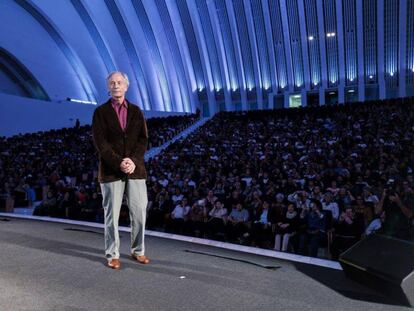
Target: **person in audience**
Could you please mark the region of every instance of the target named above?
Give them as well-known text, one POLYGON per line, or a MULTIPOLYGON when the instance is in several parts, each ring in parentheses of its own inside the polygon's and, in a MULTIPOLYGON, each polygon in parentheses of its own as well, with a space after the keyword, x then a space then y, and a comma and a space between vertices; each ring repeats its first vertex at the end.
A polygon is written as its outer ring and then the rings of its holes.
POLYGON ((69 190, 64 193, 63 197, 64 198, 60 200, 59 205, 57 209, 57 213, 54 217, 59 217, 71 219, 75 219, 76 212, 77 208, 77 204, 74 192, 69 190))
POLYGON ((336 197, 338 194, 340 190, 341 189, 337 186, 337 182, 336 180, 332 180, 331 185, 331 186, 326 189, 328 191, 332 193, 333 197, 336 197))
POLYGON ((220 180, 218 180, 215 184, 213 189, 212 189, 214 197, 216 197, 221 200, 224 200, 226 195, 226 190, 224 189, 224 185, 222 181, 220 180))
POLYGON ((208 214, 210 217, 208 221, 208 229, 209 235, 216 238, 221 235, 223 237, 224 237, 225 231, 225 227, 227 219, 227 210, 224 206, 219 200, 215 200, 214 205, 214 207, 210 210, 208 214))
POLYGON ((287 252, 288 248, 290 237, 296 233, 298 226, 298 220, 299 216, 297 212, 293 203, 288 205, 288 206, 283 216, 283 220, 276 224, 276 228, 275 243, 274 250, 278 251, 287 252))
POLYGON ((39 206, 38 205, 34 211, 33 215, 40 216, 49 216, 51 213, 54 214, 56 209, 57 209, 57 198, 55 193, 51 190, 49 190, 46 197, 39 206))
POLYGON ((185 223, 188 219, 188 215, 191 209, 189 205, 188 206, 188 202, 187 198, 183 198, 175 207, 173 211, 171 213, 171 231, 174 233, 182 234, 184 230, 185 223))
POLYGON ((180 188, 178 187, 175 188, 175 193, 172 195, 171 200, 172 198, 172 203, 175 205, 182 201, 184 197, 184 196, 181 192, 180 188))
POLYGON ((248 228, 249 214, 247 209, 243 208, 243 204, 239 202, 232 210, 227 219, 227 235, 230 241, 237 241, 241 244, 243 235, 248 232, 248 228))
POLYGON ((341 187, 336 198, 335 202, 338 204, 339 210, 345 210, 346 207, 350 206, 355 199, 350 191, 345 188, 346 187, 341 187))
POLYGON ((334 226, 334 237, 331 249, 331 254, 333 259, 337 260, 340 254, 360 240, 365 228, 364 224, 360 218, 355 217, 354 209, 349 205, 341 214, 337 222, 334 226))
POLYGON ((206 232, 206 224, 208 217, 208 211, 206 207, 206 203, 204 199, 200 199, 195 202, 192 207, 189 214, 189 224, 190 232, 193 236, 200 237, 204 237, 204 236, 206 232))
POLYGON ((311 192, 310 196, 309 197, 310 199, 314 199, 322 202, 323 198, 323 193, 321 191, 321 187, 319 186, 315 186, 311 192))
POLYGON ((308 209, 310 206, 311 201, 310 200, 308 197, 308 193, 306 191, 302 190, 301 190, 293 193, 288 196, 288 201, 291 202, 295 203, 296 207, 296 209, 300 210, 304 209, 308 209))
POLYGON ((268 201, 264 200, 261 206, 257 211, 255 219, 253 219, 250 235, 251 237, 252 243, 254 246, 269 245, 272 238, 273 231, 272 224, 275 224, 274 219, 272 219, 272 214, 270 211, 270 205, 268 201))
POLYGON ((365 202, 362 196, 363 195, 357 195, 354 202, 354 207, 355 217, 357 217, 361 219, 364 225, 364 227, 367 227, 372 221, 374 217, 373 205, 368 202, 365 202))
POLYGON ((321 242, 324 238, 326 225, 324 215, 322 211, 322 205, 318 200, 313 200, 310 205, 310 208, 302 208, 300 215, 300 219, 302 219, 306 227, 304 232, 302 232, 299 238, 299 253, 303 255, 308 254, 307 249, 309 246, 309 255, 312 257, 317 257, 319 247, 321 242))
MULTIPOLYGON (((25 191, 26 192, 27 204, 28 207, 31 208, 36 199, 36 196, 35 189, 32 187, 31 182, 25 180, 25 182, 23 186, 23 188, 25 191)), ((29 176, 31 176, 30 174, 29 176)))
POLYGON ((338 204, 335 202, 333 200, 332 194, 329 192, 327 192, 324 196, 324 198, 322 202, 322 210, 326 211, 330 211, 334 222, 338 221, 339 217, 339 213, 340 213, 338 204))
POLYGON ((376 207, 376 214, 385 213, 385 218, 381 229, 381 233, 402 239, 413 240, 414 236, 414 198, 413 193, 410 187, 407 187, 403 190, 395 184, 395 180, 389 180, 385 189, 383 190, 381 198, 376 207))
POLYGON ((366 228, 364 233, 364 237, 365 237, 376 232, 380 230, 385 219, 385 213, 384 211, 379 215, 378 215, 370 222, 366 228))
POLYGON ((363 191, 364 201, 371 204, 376 205, 379 201, 378 196, 373 193, 371 188, 369 187, 365 187, 363 191))
POLYGON ((209 190, 207 195, 205 199, 206 207, 210 210, 214 207, 215 203, 216 202, 218 198, 214 195, 214 191, 210 190, 209 190))
POLYGON ((156 194, 155 202, 151 202, 148 208, 148 214, 146 226, 150 229, 160 228, 164 225, 165 221, 169 219, 174 206, 172 201, 169 198, 168 192, 164 188, 162 191, 156 194))

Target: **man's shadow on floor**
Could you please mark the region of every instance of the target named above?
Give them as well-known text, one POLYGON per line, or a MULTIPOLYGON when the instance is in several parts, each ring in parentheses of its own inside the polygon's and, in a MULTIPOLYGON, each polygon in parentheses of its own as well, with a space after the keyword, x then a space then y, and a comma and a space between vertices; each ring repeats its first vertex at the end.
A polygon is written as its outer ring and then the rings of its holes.
MULTIPOLYGON (((36 250, 42 250, 45 252, 77 258, 81 258, 96 263, 100 263, 105 269, 112 270, 106 267, 107 262, 103 256, 96 254, 103 254, 103 248, 97 248, 83 245, 44 238, 37 237, 29 234, 10 232, 7 235, 3 229, 0 238, 0 243, 12 244, 36 250)), ((177 277, 183 274, 183 265, 171 261, 163 260, 151 260, 151 264, 145 265, 136 262, 131 256, 125 255, 121 255, 121 270, 140 270, 148 272, 177 277)), ((226 275, 221 271, 203 270, 199 266, 187 264, 185 272, 188 278, 212 285, 219 285, 228 286, 230 281, 233 288, 245 289, 248 282, 240 279, 238 280, 226 275)), ((87 235, 96 234, 97 242, 102 243, 102 233, 89 230, 84 230, 87 235)), ((255 292, 253 287, 250 291, 255 292)), ((82 230, 73 230, 77 232, 82 230)), ((75 238, 79 239, 79 235, 75 238)))

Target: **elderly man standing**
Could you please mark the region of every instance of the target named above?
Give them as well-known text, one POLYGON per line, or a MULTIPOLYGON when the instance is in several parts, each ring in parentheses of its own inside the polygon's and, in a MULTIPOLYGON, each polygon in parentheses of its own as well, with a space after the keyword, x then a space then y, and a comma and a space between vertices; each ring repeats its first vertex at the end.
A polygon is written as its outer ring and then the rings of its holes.
POLYGON ((124 193, 125 190, 129 209, 131 222, 131 255, 133 259, 143 264, 149 263, 149 259, 145 256, 144 235, 147 203, 146 174, 144 162, 144 155, 147 148, 148 135, 144 116, 139 107, 129 102, 125 97, 129 84, 128 76, 121 72, 112 72, 107 79, 107 84, 111 99, 97 108, 93 114, 92 128, 93 140, 99 155, 99 179, 103 197, 103 206, 105 214, 105 255, 108 261, 108 267, 115 269, 120 269, 119 252, 120 243, 118 229, 119 216, 124 193))

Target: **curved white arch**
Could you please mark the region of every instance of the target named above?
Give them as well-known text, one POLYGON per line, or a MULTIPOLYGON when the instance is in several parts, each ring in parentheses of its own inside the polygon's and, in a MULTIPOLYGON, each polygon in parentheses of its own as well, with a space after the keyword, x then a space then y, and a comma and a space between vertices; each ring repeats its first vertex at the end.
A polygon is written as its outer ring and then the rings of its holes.
POLYGON ((236 60, 239 78, 239 89, 241 97, 242 110, 246 110, 247 108, 246 80, 244 71, 240 45, 238 32, 237 28, 235 15, 233 7, 231 0, 226 0, 226 6, 228 14, 231 30, 233 41, 233 45, 235 48, 236 60))
POLYGON ((193 13, 190 16, 192 21, 193 27, 197 42, 200 52, 201 62, 206 83, 206 89, 208 98, 209 110, 209 115, 212 115, 218 111, 214 94, 214 86, 209 57, 204 36, 200 19, 195 1, 188 1, 187 4, 189 11, 193 13))
POLYGON ((231 97, 230 90, 231 86, 229 77, 227 60, 224 47, 223 38, 221 32, 219 21, 215 4, 212 0, 211 2, 207 2, 208 9, 212 27, 215 31, 214 36, 216 46, 219 56, 219 62, 221 73, 222 78, 224 82, 223 85, 223 94, 224 92, 226 110, 231 110, 231 97))
POLYGON ((61 50, 52 39, 49 34, 30 13, 25 10, 15 2, 8 2, 0 1, 0 20, 9 27, 0 27, 1 46, 17 58, 36 78, 48 94, 52 101, 66 101, 67 97, 86 99, 90 98, 78 77, 78 74, 61 50))

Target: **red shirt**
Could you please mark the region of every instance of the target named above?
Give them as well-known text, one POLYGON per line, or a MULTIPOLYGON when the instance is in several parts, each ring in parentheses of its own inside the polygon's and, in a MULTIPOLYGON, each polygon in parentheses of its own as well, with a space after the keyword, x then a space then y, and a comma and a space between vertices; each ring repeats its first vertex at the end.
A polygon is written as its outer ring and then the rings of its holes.
POLYGON ((127 120, 127 102, 124 100, 122 104, 120 104, 117 102, 113 100, 111 102, 114 109, 118 117, 119 122, 122 129, 124 130, 126 126, 127 120))

